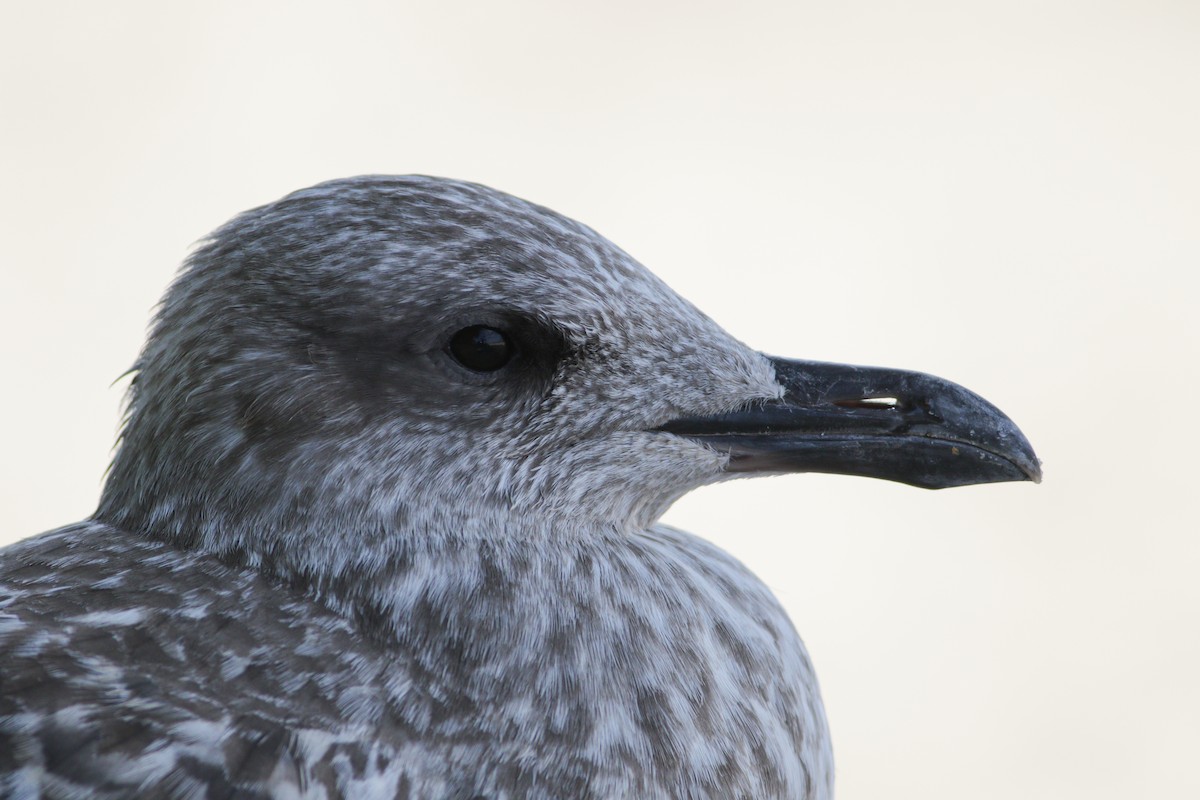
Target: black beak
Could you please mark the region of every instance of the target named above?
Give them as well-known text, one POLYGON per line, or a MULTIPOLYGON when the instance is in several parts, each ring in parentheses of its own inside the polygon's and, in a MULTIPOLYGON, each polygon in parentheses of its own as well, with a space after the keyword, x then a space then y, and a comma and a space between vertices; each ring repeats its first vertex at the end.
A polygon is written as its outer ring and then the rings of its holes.
POLYGON ((787 391, 782 399, 763 402, 738 411, 710 417, 675 419, 659 430, 696 440, 730 455, 728 472, 819 472, 883 478, 925 488, 937 488, 1005 481, 1041 481, 1041 466, 1028 441, 1012 421, 988 401, 958 385, 929 375, 898 370, 771 358, 777 378, 787 391))

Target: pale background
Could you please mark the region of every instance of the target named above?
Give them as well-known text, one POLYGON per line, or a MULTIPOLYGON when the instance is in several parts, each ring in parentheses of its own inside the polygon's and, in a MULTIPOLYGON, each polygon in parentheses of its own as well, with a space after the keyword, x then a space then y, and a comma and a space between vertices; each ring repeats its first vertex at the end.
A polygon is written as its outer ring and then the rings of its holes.
POLYGON ((0 333, 4 445, 0 468, 0 542, 83 518, 95 507, 125 384, 152 308, 190 244, 235 213, 323 179, 367 172, 424 172, 485 182, 577 217, 616 241, 745 341, 770 353, 921 369, 954 379, 995 401, 1023 427, 1046 463, 1044 485, 994 485, 933 493, 866 479, 802 476, 718 486, 682 500, 666 518, 735 552, 777 591, 810 646, 822 680, 839 764, 839 798, 1200 798, 1200 550, 1195 499, 1200 339, 1193 319, 1200 245, 1200 5, 1192 2, 696 3, 346 3, 322 8, 304 3, 4 3, 0 8, 0 333))

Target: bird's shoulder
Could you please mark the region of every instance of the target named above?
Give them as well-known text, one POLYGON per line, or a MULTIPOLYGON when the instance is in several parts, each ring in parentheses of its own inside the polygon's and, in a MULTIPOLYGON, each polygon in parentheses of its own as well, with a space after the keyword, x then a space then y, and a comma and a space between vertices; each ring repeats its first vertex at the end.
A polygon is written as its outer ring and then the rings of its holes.
POLYGON ((91 522, 53 531, 0 550, 0 797, 36 797, 81 791, 89 796, 183 796, 200 787, 214 796, 255 797, 262 786, 292 786, 299 796, 325 797, 327 788, 380 772, 367 762, 387 756, 379 744, 355 733, 379 726, 380 704, 371 701, 384 662, 344 619, 256 573, 91 522))

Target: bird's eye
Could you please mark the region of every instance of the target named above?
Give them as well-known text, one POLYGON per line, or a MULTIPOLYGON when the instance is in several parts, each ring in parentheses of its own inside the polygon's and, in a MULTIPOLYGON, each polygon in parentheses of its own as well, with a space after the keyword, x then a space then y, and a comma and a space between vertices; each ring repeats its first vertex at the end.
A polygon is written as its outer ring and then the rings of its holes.
POLYGON ((483 325, 474 325, 460 330, 451 337, 447 350, 458 363, 470 370, 478 372, 493 372, 502 368, 512 359, 516 349, 507 335, 502 331, 483 325))

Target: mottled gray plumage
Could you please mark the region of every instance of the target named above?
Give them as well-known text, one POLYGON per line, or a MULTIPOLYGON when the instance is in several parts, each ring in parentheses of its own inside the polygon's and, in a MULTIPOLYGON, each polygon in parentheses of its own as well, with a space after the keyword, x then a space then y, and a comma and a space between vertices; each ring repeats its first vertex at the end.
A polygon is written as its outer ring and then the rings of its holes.
POLYGON ((668 423, 772 406, 785 394, 771 361, 741 345, 601 236, 548 210, 477 185, 423 177, 366 177, 321 184, 235 218, 197 249, 167 295, 139 361, 121 444, 95 518, 0 550, 0 797, 526 798, 825 798, 831 795, 832 757, 816 681, 801 641, 769 591, 729 555, 689 535, 653 524, 666 507, 687 490, 724 478, 738 451, 658 429, 668 423), (454 332, 477 323, 508 332, 518 355, 500 371, 479 373, 457 363, 445 345, 454 332))

